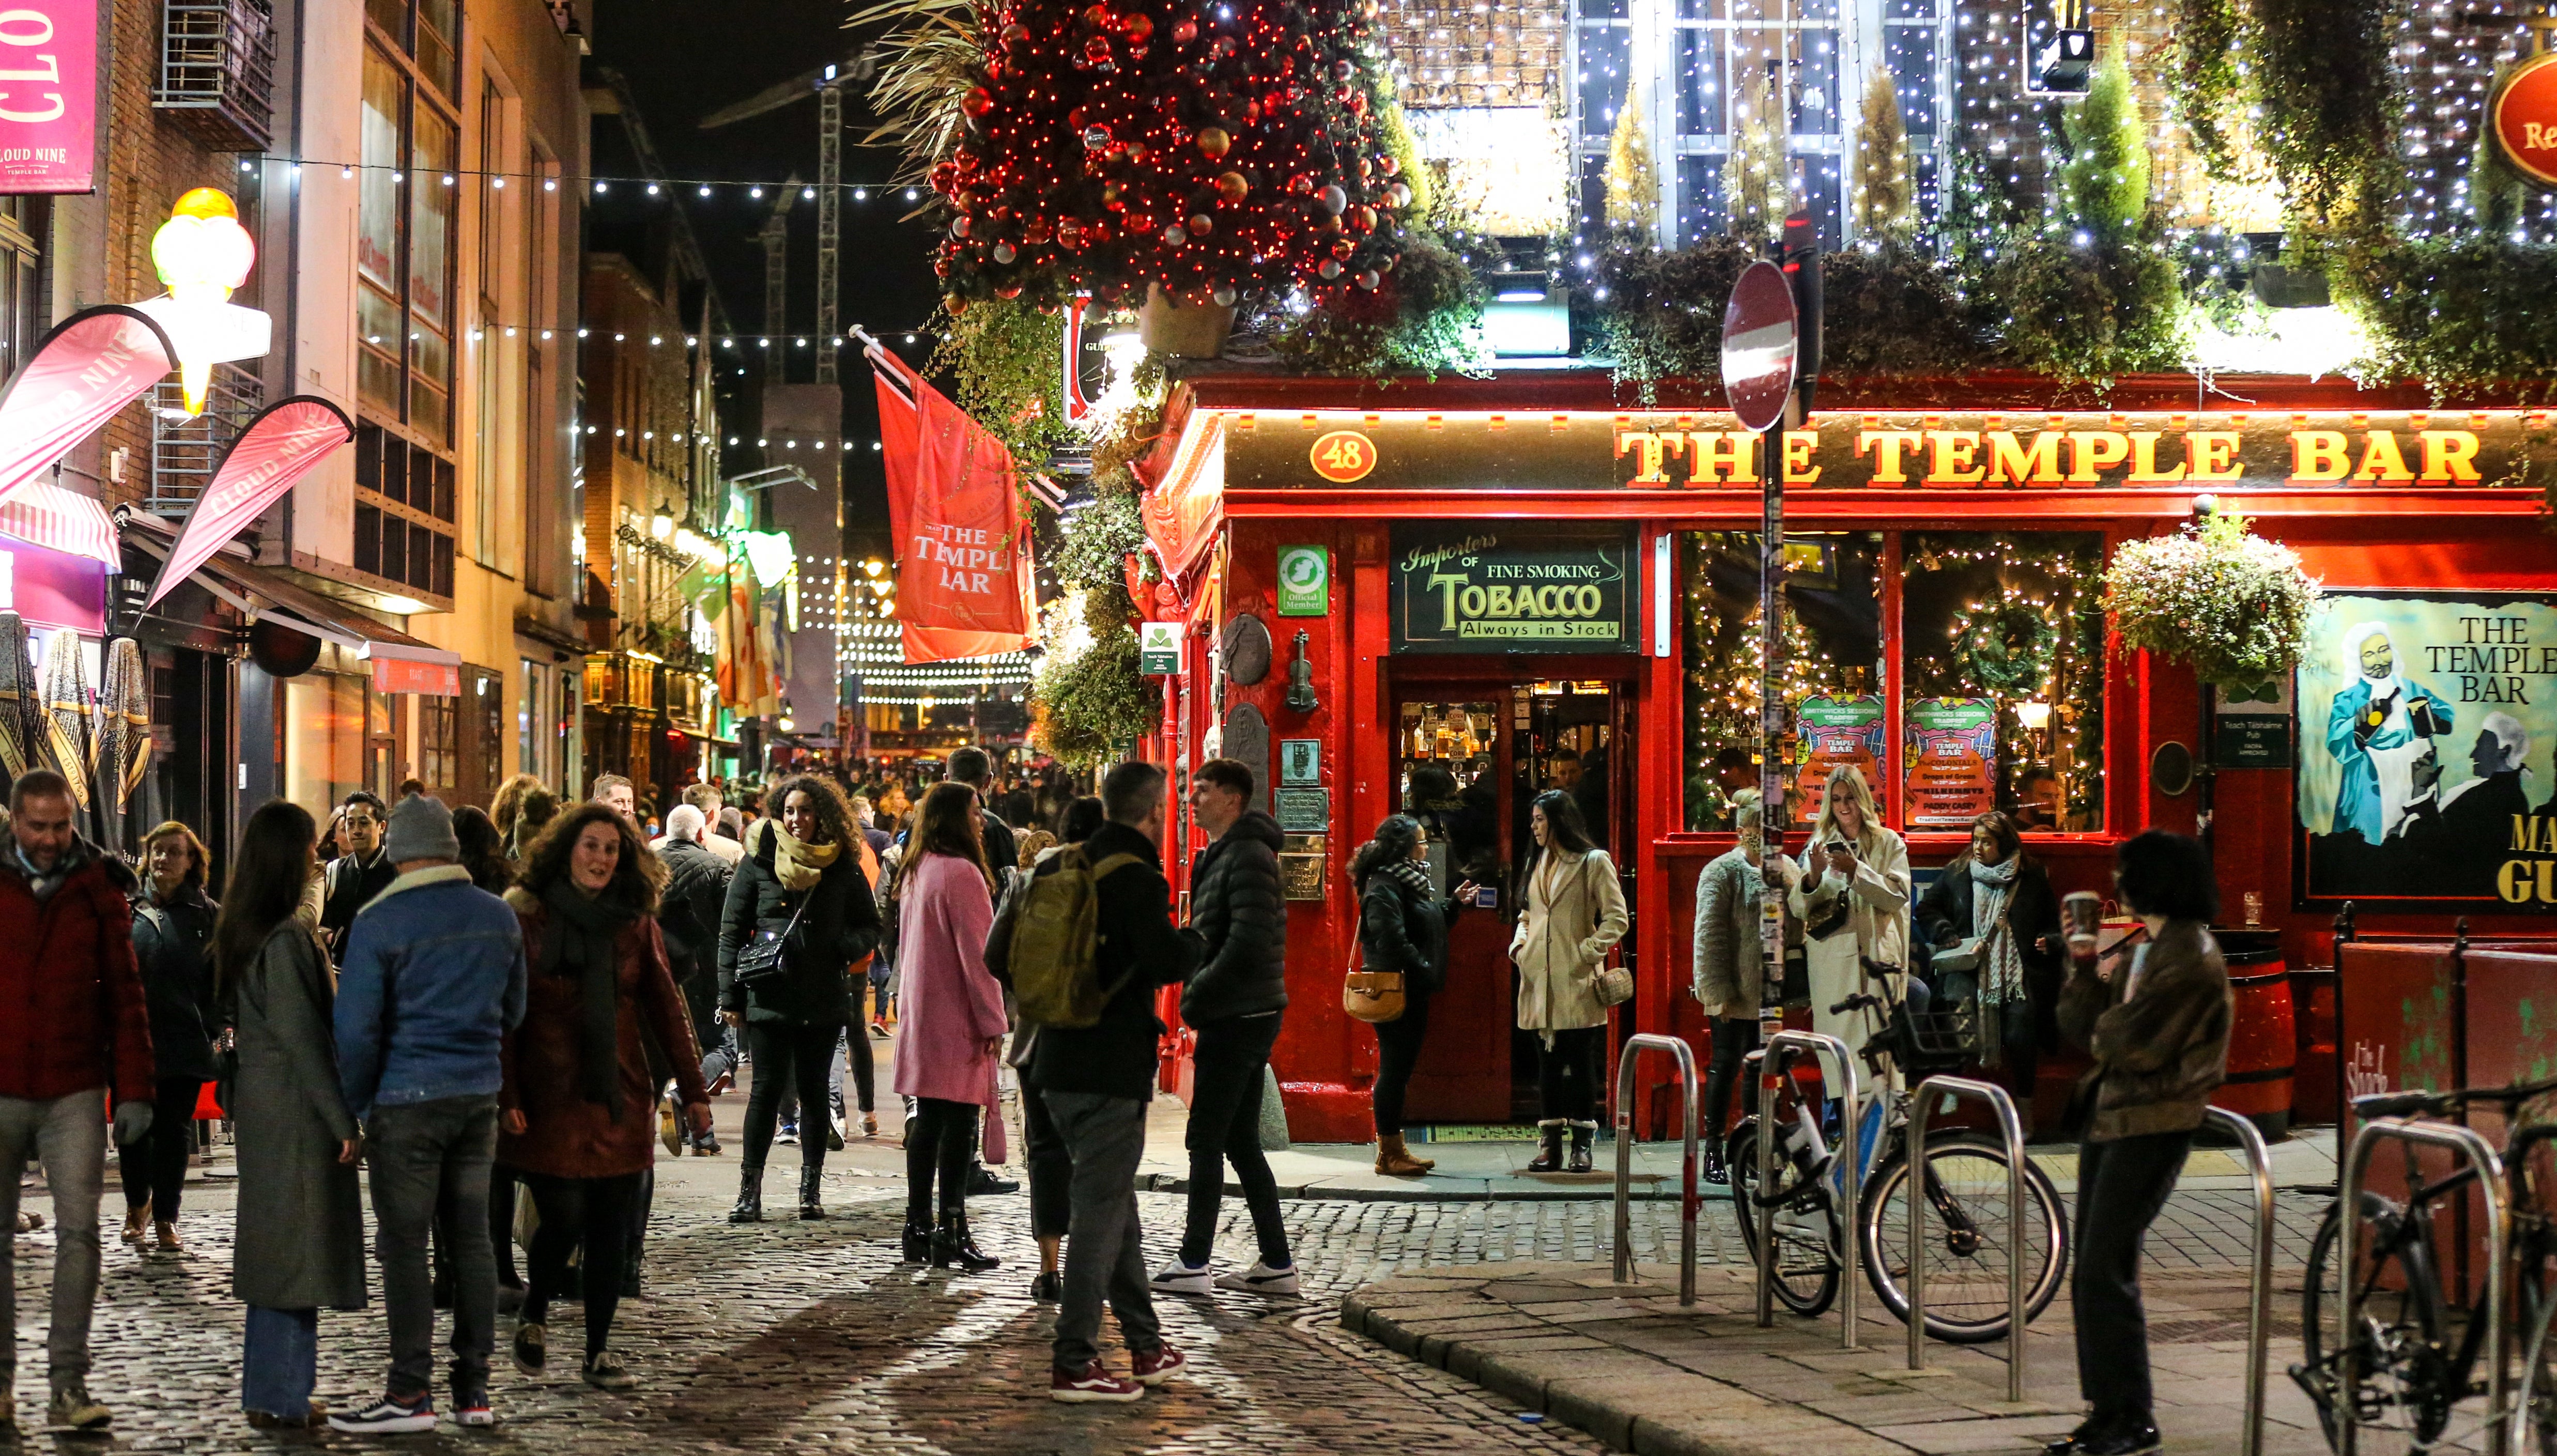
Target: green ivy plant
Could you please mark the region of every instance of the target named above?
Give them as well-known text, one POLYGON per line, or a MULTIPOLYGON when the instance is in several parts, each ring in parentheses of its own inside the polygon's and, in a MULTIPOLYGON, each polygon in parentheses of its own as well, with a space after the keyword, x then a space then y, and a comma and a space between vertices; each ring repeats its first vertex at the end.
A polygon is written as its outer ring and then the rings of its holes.
POLYGON ((1443 371, 1478 377, 1487 375, 1493 357, 1483 331, 1484 283, 1458 255, 1434 236, 1416 229, 1407 235, 1399 261, 1375 290, 1345 292, 1330 304, 1297 316, 1282 306, 1270 313, 1272 347, 1279 357, 1306 371, 1342 377, 1382 379, 1403 373, 1433 377, 1443 371))
POLYGON ((2211 176, 2221 181, 2237 181, 2241 170, 2235 139, 2248 101, 2239 61, 2246 31, 2237 0, 2172 0, 2170 39, 2164 76, 2170 103, 2190 142, 2211 176))
POLYGON ((1031 467, 1043 463, 1057 446, 1082 442, 1082 434, 1063 419, 1063 316, 1022 300, 992 299, 974 301, 962 314, 946 315, 945 333, 927 366, 927 373, 949 373, 955 381, 955 402, 1006 445, 1015 461, 1031 467))
POLYGON ((2422 378, 2437 393, 2486 389, 2545 400, 2557 392, 2557 331, 2547 324, 2548 299, 2557 298, 2557 247, 2473 234, 2420 240, 2389 239, 2346 250, 2329 271, 2338 294, 2365 326, 2372 347, 2360 370, 2383 379, 2422 378))
POLYGON ((2247 0, 2244 46, 2258 140, 2284 186, 2295 221, 2316 234, 2351 237, 2373 236, 2383 223, 2403 164, 2397 149, 2397 122, 2406 108, 2390 53, 2400 7, 2395 0, 2247 0))

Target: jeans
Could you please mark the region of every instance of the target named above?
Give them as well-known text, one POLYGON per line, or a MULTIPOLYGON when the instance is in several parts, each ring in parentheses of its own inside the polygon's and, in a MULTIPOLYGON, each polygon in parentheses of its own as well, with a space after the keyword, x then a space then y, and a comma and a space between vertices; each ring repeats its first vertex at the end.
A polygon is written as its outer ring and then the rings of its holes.
POLYGON ((595 1179, 572 1179, 525 1173, 520 1176, 541 1217, 529 1256, 529 1279, 520 1317, 524 1323, 545 1324, 549 1301, 563 1289, 569 1257, 583 1244, 584 1252, 579 1282, 584 1305, 586 1350, 589 1358, 605 1350, 621 1294, 620 1274, 628 1257, 629 1206, 635 1197, 641 1173, 595 1179))
MULTIPOLYGON (((1755 1016, 1713 1017, 1710 1022, 1711 1051, 1700 1118, 1702 1132, 1717 1143, 1728 1126, 1731 1099, 1743 1069, 1747 1053, 1758 1048, 1761 1024, 1755 1016)), ((1742 1109, 1743 1116, 1755 1115, 1755 1099, 1746 1099, 1742 1109)))
POLYGON ((1040 1092, 1023 1081, 1020 1091, 1024 1153, 1033 1238, 1062 1238, 1068 1231, 1071 1215, 1072 1158, 1040 1092))
POLYGON ((241 1408, 294 1420, 308 1416, 316 1381, 318 1314, 317 1309, 275 1309, 252 1305, 247 1307, 242 1353, 241 1408))
POLYGON ((2096 1419, 2151 1421, 2152 1401, 2147 1335, 2137 1269, 2145 1234, 2171 1194, 2194 1134, 2171 1131, 2083 1144, 2080 1163, 2078 1248, 2072 1289, 2081 1390, 2096 1419))
POLYGON ((937 1172, 939 1185, 938 1209, 946 1218, 962 1215, 974 1142, 974 1128, 985 1113, 981 1105, 917 1097, 914 1117, 906 1128, 905 1153, 908 1182, 908 1222, 920 1226, 930 1224, 934 1211, 933 1196, 937 1172))
POLYGON ((498 1119, 497 1100, 489 1095, 376 1107, 366 1128, 377 1258, 383 1269, 383 1298, 392 1349, 387 1392, 403 1400, 432 1390, 434 1312, 429 1247, 430 1231, 440 1223, 452 1239, 447 1260, 454 1279, 450 1380, 457 1399, 485 1393, 495 1326, 495 1276, 487 1205, 498 1119))
POLYGON ((1598 1101, 1599 1066, 1608 1029, 1604 1024, 1590 1027, 1555 1030, 1536 1037, 1539 1054, 1538 1075, 1542 1116, 1548 1119, 1560 1118, 1577 1123, 1593 1122, 1598 1101), (1547 1034, 1552 1039, 1550 1045, 1545 1044, 1547 1034))
POLYGON ((1077 1374, 1099 1358, 1098 1340, 1105 1296, 1132 1351, 1149 1352, 1161 1347, 1162 1339, 1152 1302, 1134 1184, 1144 1151, 1146 1106, 1144 1100, 1052 1091, 1041 1094, 1072 1159, 1071 1204, 1060 1304, 1052 1348, 1054 1369, 1077 1374))
POLYGON ((117 1149, 119 1170, 128 1211, 150 1206, 155 1222, 174 1224, 179 1218, 183 1185, 195 1134, 194 1113, 203 1084, 196 1078, 158 1081, 155 1085, 155 1115, 151 1131, 141 1143, 117 1149))
MULTIPOLYGON (((743 1165, 760 1169, 767 1159, 785 1088, 795 1092, 797 1103, 814 1118, 824 1116, 829 1061, 842 1026, 840 1022, 749 1021, 744 1031, 754 1071, 745 1116, 743 1165)), ((804 1128, 800 1146, 802 1165, 821 1168, 827 1151, 822 1128, 804 1128)))
POLYGON ((1269 1056, 1280 1026, 1280 1013, 1222 1019, 1195 1025, 1194 1088, 1185 1141, 1190 1156, 1186 1217, 1179 1257, 1193 1267, 1204 1264, 1211 1255, 1223 1188, 1223 1166, 1230 1160, 1253 1223, 1262 1263, 1274 1268, 1288 1266, 1290 1256, 1274 1178, 1260 1144, 1261 1111, 1269 1056))
POLYGON ((515 1267, 513 1230, 517 1191, 517 1175, 509 1169, 492 1166, 487 1200, 489 1237, 495 1277, 500 1286, 520 1289, 522 1284, 515 1267))
MULTIPOLYGON (((54 1201, 57 1241, 48 1346, 51 1382, 56 1389, 84 1380, 90 1367, 88 1346, 92 1312, 99 1284, 101 1251, 98 1218, 107 1134, 104 1089, 89 1089, 47 1101, 0 1098, 0 1231, 14 1231, 24 1170, 30 1157, 41 1158, 54 1201)), ((0 1331, 15 1332, 14 1234, 0 1245, 0 1331)), ((0 1341, 0 1377, 14 1373, 15 1339, 0 1341)))
POLYGON ((1400 1135, 1404 1130, 1404 1109, 1408 1084, 1421 1052, 1427 1026, 1428 993, 1412 990, 1411 978, 1407 977, 1407 998, 1404 1013, 1393 1021, 1372 1023, 1379 1045, 1379 1064, 1371 1097, 1377 1132, 1381 1135, 1400 1135))

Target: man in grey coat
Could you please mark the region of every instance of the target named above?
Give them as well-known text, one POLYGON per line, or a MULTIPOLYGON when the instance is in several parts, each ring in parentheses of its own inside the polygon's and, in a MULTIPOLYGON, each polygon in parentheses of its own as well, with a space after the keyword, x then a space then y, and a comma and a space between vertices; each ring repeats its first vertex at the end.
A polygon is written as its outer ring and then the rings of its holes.
POLYGON ((1190 1159, 1187 1217, 1180 1251, 1151 1276, 1157 1292, 1205 1295, 1213 1287, 1289 1296, 1299 1291, 1273 1176, 1260 1146, 1260 1127, 1267 1067, 1285 1007, 1286 910, 1277 858, 1285 838, 1274 818, 1250 807, 1256 784, 1250 767, 1222 757, 1203 763, 1192 773, 1192 805, 1197 824, 1213 841, 1195 857, 1191 876, 1191 927, 1205 942, 1205 959, 1182 990, 1181 1015, 1194 1032, 1194 1090, 1185 1140, 1190 1159), (1211 1277, 1209 1263, 1228 1160, 1244 1193, 1259 1245, 1259 1261, 1247 1271, 1211 1277))
MULTIPOLYGON (((1763 810, 1756 790, 1735 794, 1733 820, 1739 844, 1705 865, 1697 881, 1692 963, 1692 990, 1710 1023, 1711 1054, 1702 1117, 1705 1182, 1722 1183, 1727 1179, 1722 1139, 1732 1092, 1748 1053, 1758 1047, 1760 1010, 1765 993, 1764 955, 1761 933, 1763 910, 1763 810)), ((1800 938, 1789 917, 1788 944, 1800 938)), ((1791 861, 1778 855, 1779 872, 1791 861)))

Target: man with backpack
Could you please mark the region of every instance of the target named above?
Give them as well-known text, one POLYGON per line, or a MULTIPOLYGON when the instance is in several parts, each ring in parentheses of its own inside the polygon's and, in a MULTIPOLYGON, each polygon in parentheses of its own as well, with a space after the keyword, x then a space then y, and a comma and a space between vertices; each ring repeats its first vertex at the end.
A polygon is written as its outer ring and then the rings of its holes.
POLYGON ((1162 1026, 1151 1008, 1155 989, 1185 981, 1203 957, 1200 937, 1174 926, 1157 845, 1165 824, 1167 776, 1154 765, 1129 761, 1111 770, 1101 788, 1107 822, 1081 847, 1040 862, 1022 894, 1008 962, 1022 1019, 1039 1025, 1026 1073, 1071 1154, 1073 1167, 1064 1279, 1052 1356, 1051 1397, 1061 1401, 1133 1401, 1182 1368, 1185 1358, 1163 1342, 1151 1300, 1135 1192, 1162 1026), (1097 1344, 1105 1295, 1134 1353, 1134 1380, 1121 1380, 1103 1366, 1097 1344))
POLYGON ((1193 1058, 1195 1082, 1185 1139, 1189 1157, 1189 1194, 1184 1233, 1178 1253, 1151 1276, 1155 1291, 1203 1295, 1217 1287, 1272 1296, 1299 1292, 1275 1181, 1259 1143, 1266 1070, 1287 1000, 1285 977, 1286 906, 1278 866, 1284 837, 1274 818, 1251 807, 1256 781, 1250 766, 1219 757, 1200 765, 1191 776, 1191 800, 1197 825, 1213 841, 1195 857, 1190 877, 1190 926, 1202 939, 1206 961, 1183 989, 1180 1011, 1196 1037, 1193 1058), (1209 1266, 1228 1159, 1245 1196, 1259 1247, 1259 1260, 1248 1271, 1212 1276, 1209 1266))

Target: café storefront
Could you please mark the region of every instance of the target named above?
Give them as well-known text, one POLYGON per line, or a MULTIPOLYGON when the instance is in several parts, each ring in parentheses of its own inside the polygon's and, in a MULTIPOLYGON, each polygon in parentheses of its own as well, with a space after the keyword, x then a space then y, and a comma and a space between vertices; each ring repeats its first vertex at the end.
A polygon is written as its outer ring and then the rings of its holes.
MULTIPOLYGON (((2557 927, 2557 558, 2543 493, 2557 472, 2557 414, 2286 377, 2126 379, 2100 409, 2053 407, 2048 381, 1997 377, 1824 395, 1814 426, 1786 437, 1789 770, 1808 786, 1841 760, 1862 767, 1924 880, 1958 852, 1973 814, 2013 811, 2060 890, 2107 890, 2111 846, 2149 825, 2206 835, 2216 851, 2230 945, 2297 986, 2301 1028, 2327 1016, 2324 1050, 2300 1032, 2299 1115, 2332 1118, 2332 991, 2299 979, 2333 963, 2330 927, 2350 900, 2361 931, 2534 937, 2557 927), (2295 550, 2328 593, 2297 681, 2206 695, 2185 668, 2107 642, 2100 576, 2116 548, 2192 521, 2200 495, 2295 550), (2374 689, 2424 702, 2414 747, 2375 742, 2351 725, 2374 689)), ((1290 1012, 1275 1057, 1295 1137, 1365 1140, 1374 1038, 1339 1011, 1339 978, 1356 951, 1347 858, 1383 815, 1408 809, 1431 824, 1438 874, 1495 888, 1497 908, 1461 913, 1410 1107, 1415 1122, 1500 1125, 1533 1114, 1533 1063, 1513 1028, 1509 940, 1533 795, 1567 790, 1620 865, 1634 921, 1622 952, 1638 987, 1615 1029, 1705 1036, 1689 987, 1694 881, 1704 862, 1729 848, 1728 793, 1755 780, 1758 482, 1750 440, 1718 409, 1627 406, 1601 371, 1541 371, 1374 388, 1350 381, 1212 373, 1185 380, 1146 473, 1148 543, 1166 571, 1140 605, 1180 637, 1158 752, 1181 772, 1218 752, 1254 763, 1288 840, 1290 1012)), ((2039 1103, 2054 1118, 2070 1069, 2047 1062, 2039 1103)), ((1166 1044, 1165 1085, 1182 1085, 1185 1038, 1166 1044)), ((1172 829, 1183 861, 1196 840, 1184 810, 1172 829)), ((1817 801, 1799 792, 1790 806, 1799 832, 1817 801)))

